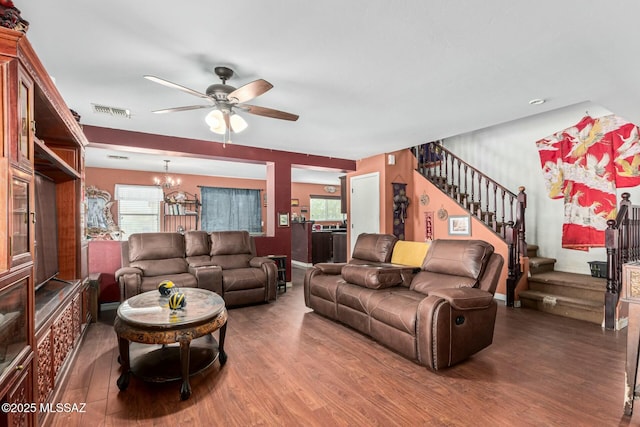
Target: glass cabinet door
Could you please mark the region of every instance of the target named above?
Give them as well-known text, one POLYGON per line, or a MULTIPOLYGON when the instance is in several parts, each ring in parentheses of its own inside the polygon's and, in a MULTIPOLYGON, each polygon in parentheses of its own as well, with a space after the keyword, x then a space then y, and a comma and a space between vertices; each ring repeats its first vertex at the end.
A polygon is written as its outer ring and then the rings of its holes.
POLYGON ((27 345, 27 302, 28 280, 29 279, 25 278, 4 288, 0 293, 0 380, 9 372, 8 369, 11 364, 27 345))
POLYGON ((11 245, 10 250, 13 265, 30 260, 30 240, 29 199, 29 182, 13 176, 11 186, 11 198, 12 202, 11 221, 11 245))

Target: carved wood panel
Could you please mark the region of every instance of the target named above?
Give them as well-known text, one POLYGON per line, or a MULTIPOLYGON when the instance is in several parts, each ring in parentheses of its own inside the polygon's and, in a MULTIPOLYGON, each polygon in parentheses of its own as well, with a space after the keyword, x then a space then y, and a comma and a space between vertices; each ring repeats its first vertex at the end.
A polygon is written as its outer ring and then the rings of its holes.
POLYGON ((72 343, 75 342, 75 339, 80 336, 80 331, 82 320, 81 322, 81 318, 80 293, 74 297, 72 306, 72 310, 73 334, 71 338, 72 339, 72 343))
POLYGON ((52 348, 51 331, 49 330, 38 344, 37 348, 38 366, 37 376, 38 384, 38 403, 47 402, 49 395, 53 388, 53 367, 52 356, 53 358, 52 348))
MULTIPOLYGON (((30 404, 31 400, 29 391, 31 380, 30 370, 28 365, 22 377, 19 381, 16 386, 7 396, 7 402, 10 404, 30 404)), ((32 414, 27 411, 17 411, 8 413, 8 427, 24 427, 31 426, 32 414)))
POLYGON ((72 305, 69 305, 58 318, 54 323, 53 328, 53 341, 54 343, 53 354, 54 379, 56 377, 70 350, 73 344, 73 312, 72 305))

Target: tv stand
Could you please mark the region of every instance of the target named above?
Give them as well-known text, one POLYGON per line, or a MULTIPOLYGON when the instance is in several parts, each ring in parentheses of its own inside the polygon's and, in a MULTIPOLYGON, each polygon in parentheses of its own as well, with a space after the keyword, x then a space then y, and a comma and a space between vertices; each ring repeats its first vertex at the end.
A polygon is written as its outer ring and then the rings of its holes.
MULTIPOLYGON (((89 285, 84 207, 84 148, 88 143, 80 125, 70 111, 24 33, 0 26, 0 96, 4 124, 0 129, 4 148, 0 150, 0 199, 7 203, 0 218, 0 269, 0 311, 12 329, 0 345, 6 344, 5 358, 0 363, 0 403, 14 405, 34 404, 38 406, 58 403, 75 356, 91 318, 89 306, 89 285), (53 253, 42 239, 36 239, 36 218, 51 218, 54 212, 57 221, 51 223, 57 233, 53 239, 57 244, 58 267, 37 278, 35 272, 53 253), (41 177, 47 177, 50 198, 36 200, 37 189, 45 189, 41 177), (35 290, 35 286, 57 271, 59 276, 35 290)), ((50 423, 53 412, 0 411, 0 426, 38 426, 50 423)))

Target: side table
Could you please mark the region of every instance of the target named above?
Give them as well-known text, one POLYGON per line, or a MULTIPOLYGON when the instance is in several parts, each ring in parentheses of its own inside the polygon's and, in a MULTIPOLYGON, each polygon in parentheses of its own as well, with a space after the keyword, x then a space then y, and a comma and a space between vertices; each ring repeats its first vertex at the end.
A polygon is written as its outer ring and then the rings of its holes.
POLYGON ((267 258, 272 259, 276 263, 277 267, 277 287, 279 291, 281 287, 284 288, 284 292, 286 292, 287 279, 286 278, 286 273, 287 255, 268 255, 267 258))
POLYGON ((123 371, 116 382, 121 392, 127 389, 131 373, 148 381, 161 382, 182 379, 180 394, 182 400, 188 399, 192 393, 188 377, 207 368, 218 358, 223 366, 228 358, 224 350, 224 342, 226 333, 227 313, 223 299, 215 293, 204 289, 194 288, 184 288, 179 291, 184 292, 187 303, 184 309, 172 310, 167 306, 169 298, 156 291, 145 292, 128 299, 119 306, 114 323, 114 329, 118 338, 120 360, 123 371), (148 344, 163 344, 161 348, 144 354, 133 360, 130 359, 129 342, 148 344), (210 346, 192 356, 191 347, 192 340, 207 336, 210 346), (219 329, 219 344, 210 334, 219 329), (198 361, 191 366, 192 358, 197 357, 198 361), (167 345, 179 343, 179 347, 167 345))

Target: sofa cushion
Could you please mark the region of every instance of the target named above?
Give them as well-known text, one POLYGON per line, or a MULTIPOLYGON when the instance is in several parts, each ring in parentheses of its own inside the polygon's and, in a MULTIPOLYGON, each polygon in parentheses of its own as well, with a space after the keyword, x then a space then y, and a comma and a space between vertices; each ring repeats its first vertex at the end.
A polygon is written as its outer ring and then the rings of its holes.
POLYGON ((184 235, 186 256, 189 257, 209 255, 210 251, 209 244, 209 234, 205 231, 187 231, 184 235))
POLYGON ((210 237, 211 245, 210 256, 221 255, 246 254, 252 255, 252 250, 251 241, 249 233, 245 231, 226 231, 224 232, 211 232, 210 237))
POLYGON ((235 255, 217 255, 211 256, 211 261, 213 265, 218 265, 224 270, 236 269, 241 268, 250 268, 250 260, 254 257, 249 254, 237 254, 235 255))
POLYGON ((428 250, 430 246, 430 242, 424 242, 404 241, 398 240, 394 246, 391 259, 391 263, 395 264, 399 264, 416 267, 421 267, 423 263, 428 250))
POLYGON ((394 267, 386 267, 371 265, 345 265, 342 269, 342 277, 346 282, 372 289, 381 289, 399 285, 402 281, 401 269, 394 267))
POLYGON ((170 259, 156 260, 143 260, 131 262, 129 267, 137 267, 143 271, 143 276, 159 276, 171 274, 188 273, 188 264, 184 258, 168 258, 170 259))
POLYGON ((378 295, 370 297, 368 310, 372 319, 377 320, 396 329, 409 334, 415 337, 416 325, 416 314, 418 310, 418 306, 425 296, 419 293, 410 291, 405 288, 399 288, 396 290, 379 292, 378 295))
POLYGON ((383 234, 362 233, 358 237, 351 257, 372 262, 388 262, 390 261, 393 248, 398 239, 392 235, 383 234))
POLYGON ((433 291, 440 289, 461 288, 472 288, 477 284, 477 280, 468 277, 422 271, 416 274, 411 282, 410 289, 414 291, 419 292, 425 295, 429 295, 433 291))
POLYGON ((264 288, 264 284, 266 283, 266 274, 262 269, 252 268, 239 268, 223 272, 223 288, 225 293, 226 292, 258 288, 264 288))
POLYGON ((163 260, 169 258, 177 258, 185 256, 185 247, 183 235, 177 233, 155 232, 153 233, 135 233, 129 236, 128 242, 129 260, 130 262, 142 260, 163 260))
POLYGON ((487 261, 493 252, 494 249, 492 245, 486 242, 478 240, 441 240, 440 239, 432 242, 422 266, 422 270, 435 273, 466 277, 477 280, 483 271, 487 261))

